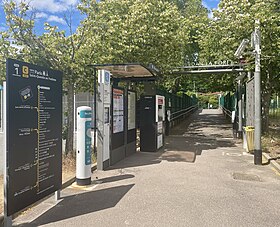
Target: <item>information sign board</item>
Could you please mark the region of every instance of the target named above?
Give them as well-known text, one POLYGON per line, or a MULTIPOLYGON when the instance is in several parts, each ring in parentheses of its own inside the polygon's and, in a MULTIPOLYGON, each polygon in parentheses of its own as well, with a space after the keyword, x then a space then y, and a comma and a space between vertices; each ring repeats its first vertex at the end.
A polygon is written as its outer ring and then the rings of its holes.
POLYGON ((136 128, 136 93, 134 92, 128 91, 128 130, 131 130, 136 128))
POLYGON ((11 59, 7 59, 7 129, 6 134, 7 156, 6 167, 7 171, 6 184, 7 215, 9 216, 15 213, 61 188, 62 174, 62 73, 58 71, 48 69, 27 63, 11 59))
POLYGON ((117 133, 125 131, 124 130, 124 94, 123 90, 118 89, 114 88, 113 91, 113 133, 117 133))

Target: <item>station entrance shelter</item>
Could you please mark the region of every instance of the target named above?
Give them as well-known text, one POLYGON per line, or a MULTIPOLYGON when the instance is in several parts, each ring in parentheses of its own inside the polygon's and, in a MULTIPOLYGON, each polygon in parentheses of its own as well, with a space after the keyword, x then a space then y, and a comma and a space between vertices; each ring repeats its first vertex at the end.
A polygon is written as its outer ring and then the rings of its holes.
MULTIPOLYGON (((97 169, 103 170, 130 155, 136 152, 137 146, 136 103, 137 99, 136 92, 136 88, 135 84, 138 82, 142 82, 145 84, 153 84, 160 72, 152 64, 148 67, 141 64, 128 63, 130 64, 113 64, 91 65, 94 70, 95 79, 94 86, 94 108, 93 112, 94 143, 94 148, 97 148, 97 169)), ((145 118, 149 118, 148 116, 144 116, 145 118)))

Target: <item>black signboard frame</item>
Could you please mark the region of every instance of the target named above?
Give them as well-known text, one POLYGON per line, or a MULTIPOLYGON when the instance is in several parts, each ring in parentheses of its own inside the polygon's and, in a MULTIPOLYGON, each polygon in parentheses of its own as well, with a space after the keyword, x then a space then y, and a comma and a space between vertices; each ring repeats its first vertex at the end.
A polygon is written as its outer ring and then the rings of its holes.
POLYGON ((62 72, 42 67, 13 59, 7 59, 6 111, 6 157, 5 196, 7 217, 14 214, 41 199, 61 189, 62 181, 62 72))

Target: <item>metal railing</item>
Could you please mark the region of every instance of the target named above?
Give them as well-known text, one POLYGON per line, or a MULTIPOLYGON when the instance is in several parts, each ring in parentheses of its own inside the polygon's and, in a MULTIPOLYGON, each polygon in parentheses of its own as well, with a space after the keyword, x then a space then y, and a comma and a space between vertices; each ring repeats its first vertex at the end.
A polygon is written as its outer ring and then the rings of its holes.
POLYGON ((190 113, 194 111, 198 108, 198 104, 196 104, 194 105, 189 107, 185 109, 172 113, 170 117, 170 122, 167 118, 165 124, 166 127, 165 134, 167 136, 168 136, 170 132, 170 128, 174 127, 175 126, 185 119, 190 113))
POLYGON ((226 107, 221 106, 223 113, 226 115, 230 118, 232 118, 232 111, 225 108, 226 107))
POLYGON ((185 116, 187 115, 185 114, 187 114, 195 109, 197 109, 198 105, 196 104, 192 106, 182 110, 172 113, 170 118, 170 122, 174 121, 185 116))

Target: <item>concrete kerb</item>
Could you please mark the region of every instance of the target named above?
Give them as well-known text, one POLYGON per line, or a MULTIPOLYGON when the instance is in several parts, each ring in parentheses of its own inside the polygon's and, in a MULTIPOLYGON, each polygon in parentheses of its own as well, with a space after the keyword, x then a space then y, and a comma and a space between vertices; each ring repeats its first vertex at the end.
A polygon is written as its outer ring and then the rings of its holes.
MULTIPOLYGON (((13 219, 19 215, 20 215, 21 212, 39 204, 40 203, 49 198, 52 196, 53 196, 53 194, 51 195, 46 197, 39 201, 34 204, 30 205, 30 206, 25 208, 24 210, 19 212, 14 215, 13 214, 13 219)), ((68 187, 74 183, 76 179, 76 177, 74 177, 70 179, 62 184, 62 186, 61 190, 62 190, 68 187)), ((0 215, 0 220, 1 226, 4 226, 4 217, 3 213, 1 214, 0 215)), ((97 164, 93 164, 91 168, 91 170, 92 172, 96 170, 97 168, 97 164)))
POLYGON ((280 175, 280 166, 275 160, 271 160, 274 159, 268 155, 270 154, 264 153, 262 154, 264 158, 268 161, 269 161, 269 162, 279 173, 280 175))
MULTIPOLYGON (((269 157, 271 156, 267 153, 262 152, 262 155, 264 159, 268 161, 270 165, 271 165, 276 169, 279 174, 280 174, 280 166, 275 160, 274 161, 272 157, 269 157)), ((245 147, 247 147, 247 143, 245 135, 243 138, 244 138, 246 142, 245 143, 244 145, 244 139, 243 142, 243 148, 246 149, 245 147)))

